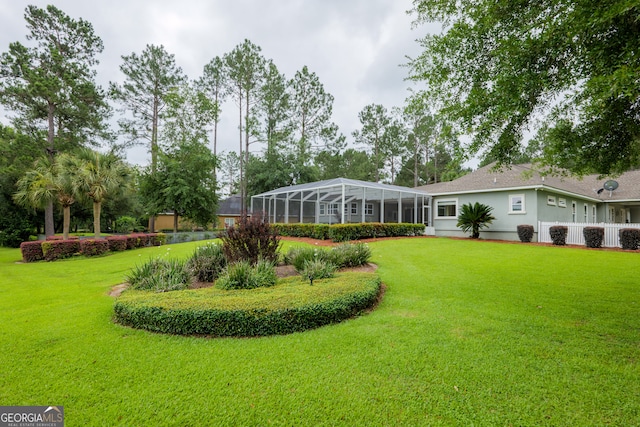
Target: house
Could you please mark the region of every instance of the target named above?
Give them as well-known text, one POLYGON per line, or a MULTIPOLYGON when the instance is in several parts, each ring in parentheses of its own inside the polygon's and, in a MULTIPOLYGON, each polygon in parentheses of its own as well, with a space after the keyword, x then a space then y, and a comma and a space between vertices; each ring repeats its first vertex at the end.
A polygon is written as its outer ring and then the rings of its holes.
POLYGON ((284 187, 256 195, 251 197, 251 213, 262 212, 273 223, 324 223, 329 224, 371 222, 394 222, 421 223, 426 219, 424 206, 428 203, 429 195, 422 190, 343 178, 337 178, 328 180, 284 187))
MULTIPOLYGON (((241 215, 241 200, 239 195, 233 195, 228 198, 221 201, 218 206, 216 214, 218 219, 216 224, 210 224, 215 228, 223 229, 235 224, 241 215)), ((174 227, 174 213, 171 211, 158 214, 155 218, 155 229, 162 231, 172 231, 174 227)), ((193 230, 198 228, 191 222, 180 217, 178 219, 178 230, 193 230)))
POLYGON ((459 209, 464 204, 477 202, 493 207, 492 215, 496 218, 488 228, 481 231, 481 237, 508 240, 518 240, 516 229, 518 224, 529 224, 534 226, 536 241, 539 221, 570 223, 640 223, 640 171, 627 172, 613 180, 600 179, 597 175, 589 175, 582 178, 551 176, 540 173, 530 164, 516 165, 494 172, 493 164, 481 168, 456 180, 418 187, 417 189, 431 195, 428 233, 440 236, 462 236, 466 235, 456 226, 459 209))

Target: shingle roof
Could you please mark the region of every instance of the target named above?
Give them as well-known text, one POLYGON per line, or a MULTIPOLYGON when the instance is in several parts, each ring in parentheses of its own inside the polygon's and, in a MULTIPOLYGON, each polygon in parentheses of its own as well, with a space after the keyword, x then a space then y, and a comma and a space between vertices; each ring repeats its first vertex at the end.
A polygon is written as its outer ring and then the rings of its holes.
POLYGON ((218 205, 217 215, 224 216, 239 216, 241 213, 241 199, 240 195, 233 195, 220 202, 219 207, 218 205))
POLYGON ((611 192, 605 190, 597 194, 607 179, 599 179, 597 175, 589 175, 582 178, 566 177, 546 175, 537 170, 531 164, 513 165, 509 168, 504 168, 500 170, 493 170, 494 164, 490 164, 450 182, 445 182, 417 187, 417 189, 428 192, 432 195, 463 193, 482 192, 497 190, 502 190, 530 188, 548 188, 583 196, 596 200, 605 201, 640 200, 640 170, 630 171, 614 179, 619 183, 619 188, 611 192))

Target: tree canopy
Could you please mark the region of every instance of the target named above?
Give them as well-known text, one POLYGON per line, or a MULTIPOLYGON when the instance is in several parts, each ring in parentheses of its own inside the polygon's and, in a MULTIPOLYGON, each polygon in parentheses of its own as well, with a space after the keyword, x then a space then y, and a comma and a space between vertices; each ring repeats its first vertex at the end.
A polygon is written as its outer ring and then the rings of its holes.
POLYGON ((542 164, 553 167, 565 167, 578 174, 595 171, 604 174, 619 173, 640 164, 640 31, 640 7, 635 0, 530 1, 490 0, 468 1, 434 0, 414 0, 412 9, 416 26, 426 22, 441 22, 444 32, 422 38, 423 53, 409 62, 411 79, 428 83, 424 95, 435 102, 446 117, 472 138, 467 153, 473 154, 486 149, 499 163, 507 164, 522 151, 520 146, 527 133, 539 131, 537 140, 541 144, 542 164), (539 118, 544 125, 536 126, 539 118))

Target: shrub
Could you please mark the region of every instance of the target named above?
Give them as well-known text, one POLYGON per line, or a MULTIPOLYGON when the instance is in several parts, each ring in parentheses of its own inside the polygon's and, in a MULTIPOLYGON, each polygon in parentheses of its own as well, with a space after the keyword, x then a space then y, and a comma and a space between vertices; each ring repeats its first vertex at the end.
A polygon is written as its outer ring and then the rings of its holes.
POLYGON ((252 264, 256 264, 260 258, 262 259, 276 263, 278 259, 278 251, 280 244, 280 239, 275 231, 265 219, 258 215, 248 218, 243 216, 235 226, 229 227, 221 237, 224 252, 228 262, 231 263, 239 261, 248 261, 252 264))
POLYGON ((78 239, 68 240, 53 240, 42 242, 42 249, 45 261, 54 261, 60 259, 67 258, 72 256, 80 251, 80 243, 78 239))
POLYGON ((259 286, 255 281, 254 269, 248 261, 239 261, 233 264, 229 264, 223 273, 219 278, 216 283, 219 288, 227 290, 234 289, 251 289, 259 286))
POLYGON ((344 243, 335 247, 331 250, 332 254, 331 258, 333 263, 339 268, 360 266, 367 264, 371 256, 371 251, 367 244, 361 243, 344 243))
POLYGON ((272 262, 264 260, 259 260, 254 268, 254 272, 255 280, 259 288, 260 287, 267 287, 274 286, 277 281, 277 276, 274 265, 272 262))
POLYGON ((637 250, 640 245, 640 229, 629 228, 619 229, 619 238, 622 249, 633 250, 637 250))
POLYGON ((148 234, 149 238, 149 244, 152 246, 160 246, 166 244, 167 240, 167 235, 164 233, 159 232, 161 233, 152 233, 148 234))
POLYGON ((80 241, 80 253, 84 255, 89 257, 93 256, 97 256, 105 254, 109 249, 109 242, 105 239, 85 239, 80 241))
POLYGON ((517 228, 517 233, 519 238, 521 242, 526 243, 530 243, 532 239, 534 233, 534 229, 533 225, 518 225, 517 228))
POLYGON ((33 262, 43 260, 44 256, 42 248, 42 242, 38 241, 34 241, 32 242, 22 242, 20 245, 20 249, 22 254, 22 258, 24 262, 33 262))
POLYGON ((137 240, 134 241, 135 248, 142 248, 148 246, 149 242, 149 238, 147 234, 141 233, 135 233, 130 235, 137 240))
POLYGON ((259 293, 248 291, 221 291, 215 288, 208 288, 176 293, 157 294, 137 291, 128 291, 118 298, 114 307, 116 321, 124 325, 156 332, 187 335, 232 336, 261 336, 292 333, 311 329, 348 319, 372 307, 379 298, 381 286, 380 279, 374 274, 343 274, 323 281, 322 286, 300 286, 298 277, 285 279, 276 286, 259 293))
POLYGON ((410 236, 415 236, 424 234, 425 224, 401 223, 355 223, 353 224, 273 224, 272 227, 277 230, 278 234, 283 236, 300 237, 308 237, 323 240, 330 239, 335 242, 341 242, 368 238, 410 236))
POLYGON ((130 233, 134 231, 137 225, 137 221, 135 218, 128 216, 120 216, 115 222, 115 231, 118 233, 130 233))
POLYGON ((602 245, 604 237, 604 228, 600 227, 583 227, 583 235, 585 239, 585 245, 590 248, 600 248, 602 245))
POLYGON ((214 282, 227 265, 221 245, 212 243, 198 247, 186 263, 186 268, 192 277, 201 282, 214 282))
POLYGON ((127 235, 129 236, 126 236, 127 245, 127 249, 135 249, 138 245, 138 239, 136 236, 132 235, 127 235))
POLYGON ((287 253, 284 258, 285 263, 293 266, 298 272, 302 271, 306 262, 311 261, 333 262, 331 255, 329 250, 310 247, 292 247, 287 253))
POLYGON ((568 226, 551 226, 549 230, 553 245, 561 245, 561 246, 566 244, 566 239, 568 231, 568 226))
POLYGON ((126 281, 128 282, 132 289, 143 290, 148 290, 157 292, 161 292, 184 289, 188 287, 190 281, 190 277, 184 266, 184 263, 178 260, 154 258, 141 265, 136 266, 126 277, 126 281))
POLYGON ((337 268, 333 263, 315 259, 313 260, 307 260, 305 261, 302 269, 298 271, 300 275, 304 278, 309 280, 312 286, 315 279, 329 278, 333 277, 337 268))
POLYGON ((461 228, 464 233, 471 232, 471 238, 477 239, 480 235, 480 230, 489 226, 496 218, 490 213, 493 211, 493 207, 477 202, 473 203, 475 204, 470 203, 462 205, 457 219, 458 219, 456 226, 461 228))
POLYGON ((109 250, 115 252, 119 251, 123 251, 127 249, 127 236, 109 236, 105 238, 109 246, 109 250))

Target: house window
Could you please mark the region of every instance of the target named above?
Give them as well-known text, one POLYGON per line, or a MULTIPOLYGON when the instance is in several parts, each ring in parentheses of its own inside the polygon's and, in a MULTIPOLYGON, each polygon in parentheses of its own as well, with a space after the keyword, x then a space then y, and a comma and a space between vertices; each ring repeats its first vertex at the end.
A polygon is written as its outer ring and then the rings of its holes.
POLYGON ((450 199, 448 200, 436 200, 436 210, 438 218, 457 218, 457 199, 450 199))
POLYGON ((519 194, 515 195, 509 195, 509 214, 522 214, 526 213, 525 208, 525 198, 524 194, 519 194))
POLYGON ((562 198, 558 198, 558 207, 566 208, 566 199, 562 198))
POLYGON ((574 201, 572 201, 572 222, 574 222, 575 223, 577 219, 577 203, 574 201))
POLYGON ((332 203, 328 204, 328 210, 327 214, 330 215, 334 215, 338 214, 339 210, 339 205, 336 203, 332 203))
POLYGON ((373 216, 374 212, 373 204, 369 203, 366 203, 365 206, 365 215, 373 216))
POLYGON ((588 221, 588 206, 585 202, 584 207, 584 222, 587 223, 588 221))
POLYGON ((351 206, 351 213, 352 215, 356 215, 358 212, 357 206, 358 207, 357 203, 353 202, 352 202, 350 206, 351 206))
POLYGON ((224 221, 225 227, 231 227, 235 225, 235 219, 233 218, 225 218, 224 221))
POLYGON ((547 196, 547 204, 555 206, 556 204, 556 197, 554 196, 549 196, 551 195, 547 196))
POLYGON ((597 209, 596 205, 592 205, 592 222, 595 223, 597 222, 597 209))
POLYGON ((326 204, 324 203, 320 203, 319 206, 319 215, 326 215, 326 204))

